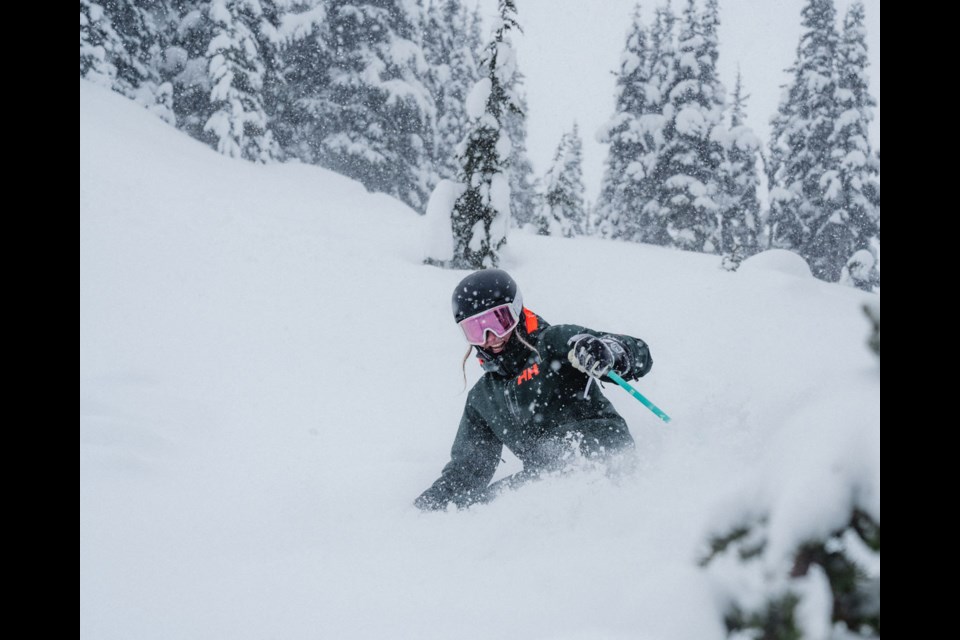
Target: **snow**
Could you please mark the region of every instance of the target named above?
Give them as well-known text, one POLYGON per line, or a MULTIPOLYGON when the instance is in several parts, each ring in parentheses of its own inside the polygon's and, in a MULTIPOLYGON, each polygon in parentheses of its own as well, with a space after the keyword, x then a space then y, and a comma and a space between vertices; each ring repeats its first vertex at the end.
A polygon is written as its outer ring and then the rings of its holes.
POLYGON ((278 35, 279 39, 287 44, 306 37, 316 28, 326 20, 326 4, 317 2, 316 6, 297 12, 284 12, 282 17, 278 35))
POLYGON ((625 49, 620 59, 621 74, 626 75, 632 74, 640 65, 641 61, 639 57, 636 54, 629 50, 625 49))
POLYGON ((748 151, 761 148, 762 144, 760 140, 750 128, 742 125, 728 130, 720 128, 715 128, 711 137, 718 140, 728 149, 736 148, 742 151, 748 151))
POLYGON ((425 215, 425 224, 426 228, 424 250, 424 258, 430 258, 440 261, 448 261, 453 257, 454 247, 451 223, 451 217, 456 202, 467 189, 463 183, 450 180, 441 180, 430 195, 425 215))
MULTIPOLYGON (((880 519, 879 361, 865 347, 869 327, 860 307, 880 296, 813 279, 804 260, 787 251, 769 251, 745 260, 736 273, 720 269, 720 257, 585 237, 566 239, 514 233, 503 266, 518 279, 526 305, 554 323, 570 322, 641 337, 650 343, 655 365, 636 387, 674 419, 667 426, 615 385, 603 390, 626 419, 638 444, 638 471, 616 482, 590 468, 528 486, 479 509, 423 515, 410 504, 445 465, 465 398, 460 368, 465 345, 450 316, 449 294, 465 272, 437 269, 421 262, 431 222, 395 200, 323 169, 297 164, 257 165, 219 155, 119 96, 82 80, 80 84, 80 637, 89 639, 336 638, 724 639, 723 610, 738 586, 760 589, 765 575, 803 535, 829 530, 852 503, 880 519), (769 549, 753 568, 723 557, 705 569, 697 564, 708 536, 766 513, 769 549)), ((810 596, 799 613, 808 629, 825 630, 830 595, 816 569, 800 583, 810 596)), ((468 387, 482 373, 471 358, 465 365, 468 387)), ((517 469, 508 454, 499 476, 517 469)))
POLYGON ((501 129, 495 146, 495 150, 498 157, 502 159, 505 159, 509 157, 512 150, 512 144, 508 133, 505 129, 501 129))
POLYGON ((796 253, 781 249, 772 249, 750 257, 742 262, 740 272, 763 271, 772 271, 784 273, 798 278, 812 277, 812 271, 804 259, 796 253))
POLYGON ((480 118, 485 114, 486 106, 492 87, 492 83, 489 77, 483 77, 478 80, 471 90, 466 99, 465 109, 467 114, 470 119, 475 120, 480 118))
POLYGON ((703 110, 699 106, 683 107, 678 113, 675 121, 675 125, 678 133, 689 136, 698 137, 702 137, 707 131, 707 124, 703 110))

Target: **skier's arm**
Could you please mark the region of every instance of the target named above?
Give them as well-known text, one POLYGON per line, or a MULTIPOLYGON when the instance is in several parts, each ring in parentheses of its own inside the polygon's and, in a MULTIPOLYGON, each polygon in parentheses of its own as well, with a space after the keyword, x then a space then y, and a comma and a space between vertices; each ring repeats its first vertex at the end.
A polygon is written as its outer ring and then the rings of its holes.
POLYGON ((451 460, 444 468, 440 478, 416 499, 414 504, 419 508, 426 511, 444 509, 450 501, 459 506, 466 506, 480 498, 493 476, 499 463, 503 445, 479 414, 468 402, 463 414, 451 452, 451 460))

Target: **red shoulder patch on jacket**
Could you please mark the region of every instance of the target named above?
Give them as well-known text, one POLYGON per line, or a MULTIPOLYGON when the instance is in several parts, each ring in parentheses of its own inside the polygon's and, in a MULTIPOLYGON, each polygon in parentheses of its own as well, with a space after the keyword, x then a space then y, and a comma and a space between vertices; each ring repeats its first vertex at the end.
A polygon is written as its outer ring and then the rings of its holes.
POLYGON ((523 307, 523 312, 525 320, 525 328, 527 333, 531 334, 538 329, 538 320, 536 314, 525 307, 523 307))

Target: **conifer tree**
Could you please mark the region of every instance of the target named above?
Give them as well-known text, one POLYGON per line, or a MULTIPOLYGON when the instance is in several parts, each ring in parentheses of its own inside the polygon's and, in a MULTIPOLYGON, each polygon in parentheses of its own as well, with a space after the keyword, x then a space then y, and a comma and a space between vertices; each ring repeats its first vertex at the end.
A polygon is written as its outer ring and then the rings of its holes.
MULTIPOLYGON (((881 530, 879 518, 852 504, 845 523, 830 531, 819 531, 797 541, 793 547, 785 549, 769 541, 775 535, 769 512, 747 520, 709 539, 710 552, 700 562, 709 572, 711 564, 724 564, 723 575, 725 580, 732 580, 736 588, 725 594, 725 624, 730 638, 798 639, 814 637, 880 639, 880 574, 881 530), (822 606, 825 598, 831 603, 829 625, 825 629, 815 615, 809 615, 810 607, 822 606), (810 589, 811 575, 815 575, 817 588, 810 589), (810 635, 818 631, 827 635, 810 635)), ((879 354, 879 309, 876 309, 877 350, 879 354)))
POLYGON ((107 87, 132 99, 170 123, 175 120, 172 108, 173 88, 161 78, 160 69, 163 47, 163 22, 166 12, 166 4, 161 0, 80 0, 80 76, 107 87))
POLYGON ((80 0, 80 76, 98 84, 111 88, 118 71, 111 60, 124 49, 121 41, 105 11, 103 4, 89 0, 80 0))
POLYGON ((283 42, 281 31, 283 13, 276 0, 259 0, 261 11, 260 18, 252 31, 264 69, 260 94, 264 112, 267 116, 268 126, 277 147, 277 158, 282 160, 286 158, 276 132, 276 124, 283 115, 287 107, 287 87, 282 76, 282 66, 281 49, 283 42))
POLYGON ((473 22, 478 16, 468 14, 459 0, 443 0, 430 5, 427 15, 427 25, 424 32, 424 53, 430 67, 429 78, 430 91, 436 105, 436 135, 433 146, 433 165, 439 178, 456 178, 458 166, 456 159, 457 148, 466 135, 469 122, 465 110, 466 96, 479 78, 477 56, 480 48, 471 49, 471 31, 479 28, 473 22))
POLYGON ((216 149, 224 155, 256 161, 267 162, 279 158, 280 150, 270 130, 263 102, 264 77, 266 73, 263 56, 254 33, 260 32, 263 13, 259 0, 212 0, 209 9, 209 19, 213 24, 214 36, 208 48, 209 71, 211 82, 210 100, 212 112, 204 126, 204 132, 211 136, 216 149))
POLYGON ((327 44, 332 53, 332 65, 328 72, 328 85, 319 105, 328 130, 321 143, 320 164, 363 183, 369 190, 392 195, 423 212, 428 192, 429 135, 435 115, 434 104, 420 74, 426 67, 414 28, 420 19, 409 14, 403 0, 330 0, 326 5, 326 32, 331 39, 327 44))
POLYGON ((837 49, 837 105, 840 111, 833 133, 833 158, 836 163, 841 190, 838 198, 832 201, 834 211, 831 220, 838 221, 847 231, 831 255, 824 256, 831 264, 831 274, 838 264, 846 265, 846 273, 852 272, 849 261, 861 251, 871 252, 872 258, 868 260, 861 255, 856 259, 858 277, 850 280, 854 285, 869 290, 879 285, 879 274, 875 268, 876 259, 874 247, 879 240, 880 199, 879 158, 873 153, 869 136, 869 128, 876 102, 870 94, 867 72, 868 62, 865 26, 865 10, 862 2, 854 2, 845 15, 843 33, 837 49))
POLYGON ((735 268, 741 260, 758 251, 762 230, 761 209, 758 194, 760 183, 758 165, 761 143, 754 133, 746 124, 745 102, 748 97, 743 95, 741 76, 738 70, 732 99, 731 112, 731 127, 722 140, 724 148, 724 159, 719 168, 720 188, 720 227, 719 232, 720 250, 730 268, 735 268))
POLYGON ((446 24, 445 4, 439 0, 427 1, 427 6, 423 4, 424 0, 416 0, 420 16, 420 23, 418 29, 419 42, 426 67, 422 77, 424 86, 430 96, 435 112, 435 120, 428 139, 423 140, 426 144, 427 180, 427 190, 432 191, 440 180, 454 175, 454 159, 452 153, 445 157, 440 131, 440 121, 446 108, 446 89, 452 78, 450 63, 452 52, 452 38, 458 37, 462 40, 462 33, 457 33, 455 24, 446 24))
POLYGON ((633 240, 639 239, 640 213, 649 196, 645 189, 651 177, 664 119, 660 113, 660 86, 652 76, 653 59, 649 49, 647 32, 642 22, 640 8, 638 4, 634 10, 633 18, 617 77, 617 95, 614 115, 601 131, 599 140, 609 144, 597 207, 594 213, 594 232, 604 237, 633 240))
POLYGON ((708 6, 707 20, 698 13, 695 0, 688 0, 679 37, 675 84, 668 94, 671 109, 663 111, 667 118, 665 134, 666 142, 658 158, 658 173, 662 178, 658 198, 660 220, 665 222, 671 245, 683 249, 712 253, 720 251, 717 227, 719 179, 718 170, 723 158, 723 150, 719 142, 719 129, 722 125, 723 88, 718 79, 715 63, 717 56, 716 28, 717 18, 710 14, 717 6, 708 6))
POLYGON ((868 249, 862 249, 856 251, 848 260, 841 270, 839 282, 845 285, 862 289, 866 291, 877 291, 880 286, 880 275, 874 253, 868 249))
POLYGON ((665 5, 657 8, 650 34, 650 77, 647 94, 648 106, 644 120, 648 122, 645 128, 651 130, 641 161, 644 168, 644 175, 637 190, 636 203, 631 208, 629 238, 635 241, 665 246, 673 243, 669 231, 669 208, 661 206, 660 191, 667 178, 669 166, 662 158, 662 154, 675 135, 676 129, 671 124, 677 112, 671 101, 671 93, 677 84, 678 50, 675 41, 676 18, 669 1, 665 5))
POLYGON ((584 234, 586 225, 586 212, 584 202, 584 187, 582 177, 582 141, 575 123, 573 129, 563 135, 554 156, 553 162, 544 180, 545 192, 536 219, 537 232, 541 235, 553 235, 567 237, 584 234))
POLYGON ((651 82, 656 91, 650 98, 651 103, 656 105, 658 109, 662 111, 670 108, 670 93, 677 82, 676 77, 678 65, 677 57, 678 53, 676 42, 676 16, 672 9, 671 1, 667 0, 665 5, 658 7, 655 12, 655 20, 651 30, 650 40, 651 50, 651 82))
POLYGON ((299 0, 291 8, 279 33, 280 48, 278 66, 278 84, 283 87, 280 99, 277 103, 273 120, 273 129, 286 157, 294 157, 307 164, 319 164, 322 151, 322 141, 329 132, 331 124, 326 116, 333 108, 328 96, 329 76, 333 63, 334 52, 327 17, 327 3, 321 0, 299 0))
POLYGON ((511 149, 508 161, 511 195, 511 220, 514 227, 522 227, 532 221, 538 206, 537 188, 538 184, 527 151, 526 140, 527 136, 526 117, 528 111, 526 98, 523 88, 524 75, 517 70, 510 84, 514 89, 515 100, 518 110, 507 110, 505 121, 505 129, 511 144, 511 149))
POLYGON ((510 192, 509 169, 510 141, 504 125, 507 113, 520 110, 510 84, 515 76, 515 56, 511 42, 512 31, 519 29, 513 0, 499 0, 499 20, 491 40, 481 55, 481 77, 468 98, 468 113, 472 118, 471 127, 458 158, 461 166, 459 180, 464 189, 453 205, 452 224, 454 247, 452 267, 468 269, 495 267, 499 264, 499 253, 505 245, 510 213, 510 192))
POLYGON ((770 188, 770 221, 773 246, 793 250, 806 258, 815 277, 836 281, 840 267, 829 256, 839 241, 835 236, 844 234, 843 228, 830 222, 834 207, 829 203, 839 196, 840 186, 833 156, 833 136, 837 118, 835 61, 838 37, 835 26, 835 10, 833 0, 808 0, 802 12, 803 31, 798 45, 796 62, 790 70, 792 78, 781 99, 778 114, 773 118, 768 171, 770 188))
POLYGON ((213 114, 213 108, 210 100, 213 84, 209 69, 208 53, 215 34, 214 24, 210 17, 211 0, 171 0, 174 12, 170 27, 170 43, 165 54, 164 72, 173 85, 173 104, 177 127, 192 137, 214 146, 215 139, 203 129, 213 114))

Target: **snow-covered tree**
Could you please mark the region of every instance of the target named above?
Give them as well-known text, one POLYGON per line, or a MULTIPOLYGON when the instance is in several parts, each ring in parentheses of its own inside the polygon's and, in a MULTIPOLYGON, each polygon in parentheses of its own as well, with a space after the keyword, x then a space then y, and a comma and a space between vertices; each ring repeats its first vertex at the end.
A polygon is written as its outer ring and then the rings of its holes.
POLYGON ((435 114, 433 101, 422 79, 426 66, 415 29, 420 19, 408 12, 408 4, 402 0, 329 0, 326 4, 325 32, 330 39, 327 43, 332 61, 318 116, 324 120, 327 130, 321 142, 320 164, 361 182, 370 190, 393 195, 421 212, 425 208, 428 191, 430 150, 428 136, 435 114))
POLYGON ((724 158, 718 170, 720 193, 717 201, 720 206, 719 229, 720 250, 726 262, 734 267, 743 259, 758 251, 762 230, 761 207, 758 195, 760 180, 758 165, 761 157, 761 143, 752 130, 746 124, 745 102, 748 97, 743 95, 741 76, 738 70, 732 99, 730 128, 723 137, 724 158))
POLYGON ((661 154, 675 134, 675 127, 670 126, 676 111, 669 97, 677 83, 677 72, 679 64, 678 51, 675 41, 676 17, 669 2, 656 9, 654 22, 650 31, 650 61, 649 81, 645 92, 648 105, 640 125, 644 133, 644 152, 630 168, 636 172, 638 166, 644 168, 627 217, 626 237, 634 241, 662 245, 671 245, 667 216, 670 210, 660 205, 659 192, 667 177, 668 166, 662 159, 661 154))
POLYGON ((174 11, 171 18, 169 44, 164 54, 163 73, 172 82, 174 95, 173 103, 177 127, 192 137, 214 146, 215 140, 203 130, 214 111, 210 100, 213 84, 209 67, 208 53, 215 34, 214 25, 210 18, 211 0, 172 0, 174 11))
POLYGON ((638 228, 640 213, 650 196, 649 186, 655 161, 655 154, 662 141, 663 118, 660 112, 660 87, 652 76, 653 59, 649 48, 647 31, 642 21, 640 8, 638 4, 634 10, 632 22, 620 62, 616 80, 617 92, 614 115, 598 133, 598 141, 609 144, 599 199, 593 215, 593 232, 604 237, 633 240, 639 238, 638 228))
POLYGON ((527 135, 526 116, 528 109, 523 85, 524 77, 518 70, 510 84, 514 89, 515 100, 518 110, 509 110, 506 114, 504 126, 511 143, 511 150, 508 162, 511 194, 511 218, 513 226, 522 227, 531 222, 538 206, 538 182, 528 155, 526 141, 527 135))
POLYGON ((287 96, 288 88, 285 84, 282 74, 282 55, 281 51, 284 41, 281 31, 284 12, 280 5, 286 6, 285 0, 260 0, 261 14, 253 33, 264 69, 260 94, 263 107, 266 114, 270 131, 280 150, 277 158, 282 159, 286 158, 276 132, 276 124, 287 108, 287 96))
MULTIPOLYGON (((832 273, 838 264, 843 263, 845 274, 853 273, 850 263, 861 251, 874 252, 874 243, 879 241, 880 199, 880 169, 878 156, 873 153, 869 136, 869 128, 876 102, 870 94, 867 70, 869 64, 867 52, 864 4, 855 1, 845 15, 843 32, 837 50, 837 79, 836 102, 840 112, 834 128, 832 151, 839 175, 840 193, 831 202, 833 209, 832 224, 840 224, 848 231, 841 236, 843 242, 836 246, 832 255, 825 255, 824 260, 830 263, 832 273)), ((879 273, 875 271, 876 255, 867 260, 861 254, 855 262, 862 271, 869 264, 874 272, 863 273, 848 281, 867 290, 879 285, 879 273)))
POLYGON ((770 225, 773 246, 796 251, 808 261, 815 276, 836 282, 840 267, 830 256, 831 248, 841 242, 837 238, 845 233, 840 225, 830 221, 834 211, 831 201, 839 197, 841 187, 833 153, 834 130, 837 117, 835 60, 838 40, 835 25, 834 0, 808 0, 802 12, 803 31, 798 45, 796 62, 790 70, 792 78, 782 96, 777 115, 773 118, 768 171, 770 190, 770 225))
POLYGON ((467 133, 469 123, 465 108, 467 95, 479 78, 477 57, 480 48, 472 49, 474 38, 471 33, 480 28, 475 22, 479 17, 475 14, 469 14, 459 0, 442 0, 429 6, 423 37, 424 54, 429 66, 428 78, 430 91, 436 105, 436 133, 433 144, 432 159, 434 169, 439 178, 454 179, 457 173, 456 149, 467 133))
POLYGON ((770 541, 775 535, 767 516, 756 517, 713 537, 710 542, 711 550, 701 562, 707 569, 724 573, 724 581, 731 581, 736 585, 726 597, 727 609, 724 618, 730 638, 880 638, 880 521, 866 510, 853 505, 843 524, 798 543, 791 549, 778 548, 770 541))
POLYGON ((671 245, 679 248, 716 254, 720 250, 717 225, 719 184, 718 170, 723 158, 723 149, 720 143, 724 98, 724 91, 717 74, 717 3, 709 3, 704 15, 698 11, 695 0, 689 0, 684 10, 678 45, 676 81, 668 94, 671 109, 663 109, 667 119, 665 134, 666 142, 658 157, 658 173, 662 179, 658 198, 660 219, 665 222, 671 245))
POLYGON ((855 252, 841 269, 839 280, 841 284, 862 289, 866 291, 876 291, 880 286, 880 275, 877 265, 877 261, 872 251, 868 249, 860 249, 855 252))
POLYGON ((678 52, 676 44, 676 16, 673 11, 670 0, 667 0, 666 4, 655 9, 655 19, 651 29, 650 37, 651 57, 651 84, 655 93, 650 96, 651 103, 657 105, 661 110, 669 106, 669 94, 676 83, 677 61, 678 52))
POLYGON ((280 49, 278 65, 279 83, 283 89, 274 111, 273 128, 285 155, 296 158, 307 164, 319 164, 321 155, 322 141, 329 131, 328 113, 333 110, 327 90, 334 54, 330 44, 329 25, 327 21, 327 4, 321 0, 299 0, 282 16, 279 31, 280 49))
POLYGON ((107 87, 136 101, 169 122, 175 121, 172 109, 173 86, 164 81, 160 73, 160 61, 164 45, 163 32, 166 4, 161 0, 80 0, 80 76, 107 87))
POLYGON ((511 82, 516 74, 515 54, 511 42, 512 32, 519 29, 513 0, 499 0, 499 19, 491 39, 481 55, 481 77, 468 96, 467 107, 472 125, 458 152, 460 193, 453 204, 451 225, 454 238, 453 258, 450 263, 455 268, 474 269, 498 266, 499 252, 505 245, 510 214, 510 184, 509 175, 510 139, 505 127, 506 113, 520 110, 511 82))
POLYGON ((585 233, 587 218, 584 202, 584 188, 582 176, 582 141, 575 123, 573 129, 563 135, 554 156, 553 162, 544 179, 545 192, 534 223, 539 234, 571 237, 585 233))
POLYGON ((212 112, 202 130, 211 136, 218 151, 228 156, 263 162, 277 159, 281 151, 271 132, 263 103, 264 77, 266 73, 263 54, 254 35, 264 27, 262 10, 259 0, 213 0, 209 7, 209 19, 213 24, 214 36, 208 48, 208 71, 212 85, 210 97, 212 112))
POLYGON ((111 60, 118 51, 123 52, 123 45, 105 12, 103 5, 91 0, 80 0, 80 77, 111 88, 118 72, 111 60))

